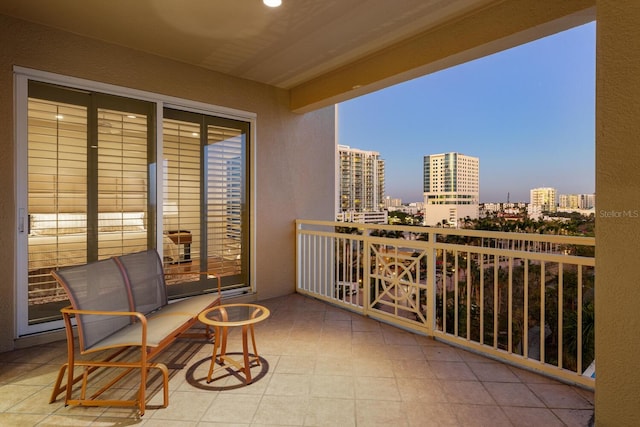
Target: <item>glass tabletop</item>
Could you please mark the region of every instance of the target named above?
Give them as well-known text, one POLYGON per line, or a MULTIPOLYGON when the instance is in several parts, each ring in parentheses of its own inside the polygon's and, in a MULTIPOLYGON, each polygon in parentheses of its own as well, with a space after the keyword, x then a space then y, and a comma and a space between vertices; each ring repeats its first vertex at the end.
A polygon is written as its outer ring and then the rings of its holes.
POLYGON ((224 304, 226 305, 217 306, 203 312, 198 316, 203 323, 215 326, 238 326, 251 324, 259 322, 265 319, 270 315, 270 311, 266 307, 255 304, 224 304))

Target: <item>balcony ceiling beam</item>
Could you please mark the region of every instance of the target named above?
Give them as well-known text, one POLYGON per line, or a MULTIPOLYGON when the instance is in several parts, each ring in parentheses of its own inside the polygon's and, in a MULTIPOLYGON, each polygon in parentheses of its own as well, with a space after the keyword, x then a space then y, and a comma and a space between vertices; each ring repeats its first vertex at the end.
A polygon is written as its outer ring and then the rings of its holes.
POLYGON ((595 20, 595 0, 537 0, 533 1, 513 0, 499 1, 409 39, 393 45, 364 58, 292 88, 290 92, 290 106, 292 111, 303 113, 379 90, 383 88, 523 44, 595 20))

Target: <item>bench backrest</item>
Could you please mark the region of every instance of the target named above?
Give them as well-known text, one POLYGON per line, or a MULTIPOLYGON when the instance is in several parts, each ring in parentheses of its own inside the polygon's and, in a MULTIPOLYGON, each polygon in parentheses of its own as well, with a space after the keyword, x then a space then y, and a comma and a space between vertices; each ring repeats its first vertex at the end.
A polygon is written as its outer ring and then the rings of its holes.
POLYGON ((140 252, 127 254, 119 257, 114 257, 115 261, 119 264, 128 282, 128 286, 131 290, 132 305, 135 311, 145 314, 147 314, 164 306, 168 303, 163 267, 160 257, 156 250, 148 250, 140 252))
MULTIPOLYGON (((93 262, 83 265, 62 268, 51 273, 63 287, 69 297, 72 308, 79 310, 112 311, 135 311, 147 314, 167 304, 167 297, 161 260, 155 249, 134 253, 93 262)), ((83 315, 76 316, 78 328, 79 342, 81 350, 89 349, 99 341, 132 323, 134 319, 127 316, 83 315)))

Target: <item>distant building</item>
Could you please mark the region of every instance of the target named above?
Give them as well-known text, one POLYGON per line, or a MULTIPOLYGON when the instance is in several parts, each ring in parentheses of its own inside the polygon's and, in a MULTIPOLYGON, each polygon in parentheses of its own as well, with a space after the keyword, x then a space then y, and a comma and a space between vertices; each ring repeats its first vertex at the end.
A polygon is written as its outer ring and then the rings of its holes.
POLYGON ((361 223, 384 224, 388 224, 388 212, 385 210, 375 212, 344 212, 338 213, 336 217, 336 221, 341 222, 354 222, 361 223))
POLYGON ((353 212, 382 212, 384 201, 384 189, 385 179, 384 162, 380 157, 379 153, 374 151, 366 151, 343 145, 338 145, 338 160, 339 164, 337 168, 339 189, 338 194, 338 213, 353 212))
POLYGON ((537 212, 541 211, 552 212, 556 212, 557 208, 557 192, 555 188, 547 187, 543 187, 539 188, 535 188, 530 190, 530 201, 529 208, 530 212, 537 212))
POLYGON ((582 210, 587 210, 595 208, 595 194, 559 194, 559 200, 558 207, 565 210, 569 209, 582 210))
POLYGON ((386 196, 388 197, 385 197, 383 203, 383 207, 387 209, 402 206, 402 199, 396 198, 391 198, 390 196, 386 196))
POLYGON ((478 218, 479 202, 479 159, 454 152, 424 156, 423 179, 424 205, 424 225, 433 226, 440 224, 457 228, 459 221, 467 217, 474 219, 478 218))

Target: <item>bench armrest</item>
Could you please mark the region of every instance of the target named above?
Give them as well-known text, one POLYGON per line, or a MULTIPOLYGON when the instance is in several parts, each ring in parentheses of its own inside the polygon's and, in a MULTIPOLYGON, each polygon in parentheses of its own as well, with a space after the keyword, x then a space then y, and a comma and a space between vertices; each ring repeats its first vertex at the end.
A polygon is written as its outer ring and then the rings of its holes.
POLYGON ((147 343, 147 319, 145 315, 139 312, 125 311, 116 311, 94 310, 84 310, 74 309, 70 307, 61 309, 62 315, 67 317, 71 315, 78 317, 83 315, 102 316, 111 316, 109 317, 120 316, 135 317, 139 322, 141 335, 140 340, 140 344, 143 349, 146 349, 147 343))

